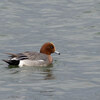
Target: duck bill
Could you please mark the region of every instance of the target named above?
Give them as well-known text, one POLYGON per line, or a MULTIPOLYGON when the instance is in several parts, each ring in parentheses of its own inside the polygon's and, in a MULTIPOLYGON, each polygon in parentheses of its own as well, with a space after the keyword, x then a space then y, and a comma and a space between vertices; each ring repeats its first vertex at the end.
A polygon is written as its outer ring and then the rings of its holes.
POLYGON ((60 55, 60 52, 56 51, 54 52, 59 55, 60 55))

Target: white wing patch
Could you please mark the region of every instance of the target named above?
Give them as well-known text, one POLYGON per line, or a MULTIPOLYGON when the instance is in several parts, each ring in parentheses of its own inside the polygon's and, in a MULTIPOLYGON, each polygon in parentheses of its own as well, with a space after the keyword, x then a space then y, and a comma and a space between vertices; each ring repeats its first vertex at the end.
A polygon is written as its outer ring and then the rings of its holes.
POLYGON ((10 60, 19 60, 15 57, 10 60))
POLYGON ((43 60, 20 60, 19 67, 30 66, 46 66, 45 61, 43 60))

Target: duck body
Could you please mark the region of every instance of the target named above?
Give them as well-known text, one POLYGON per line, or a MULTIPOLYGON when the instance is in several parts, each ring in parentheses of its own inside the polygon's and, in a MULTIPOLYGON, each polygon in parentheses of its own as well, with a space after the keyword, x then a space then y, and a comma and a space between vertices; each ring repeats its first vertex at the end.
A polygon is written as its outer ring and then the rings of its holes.
POLYGON ((18 65, 19 67, 28 66, 47 66, 52 63, 52 59, 50 62, 49 60, 49 56, 45 54, 36 52, 33 52, 31 51, 31 52, 29 51, 25 52, 16 54, 6 53, 11 56, 8 56, 11 58, 7 60, 2 60, 8 63, 10 65, 18 65))
POLYGON ((55 47, 52 43, 48 42, 46 43, 41 47, 40 52, 41 53, 30 51, 25 52, 16 54, 10 53, 6 53, 8 54, 10 58, 6 60, 2 60, 4 61, 10 65, 18 65, 19 67, 28 66, 47 66, 51 64, 52 64, 53 60, 51 54, 52 53, 56 52, 56 53, 60 54, 60 53, 55 51, 55 47))

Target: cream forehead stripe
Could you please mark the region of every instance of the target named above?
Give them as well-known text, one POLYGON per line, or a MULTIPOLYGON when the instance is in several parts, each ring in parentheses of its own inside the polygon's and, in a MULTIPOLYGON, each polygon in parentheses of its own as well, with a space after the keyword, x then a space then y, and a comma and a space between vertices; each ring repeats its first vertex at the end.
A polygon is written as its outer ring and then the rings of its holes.
POLYGON ((50 43, 55 47, 55 46, 51 41, 50 43))

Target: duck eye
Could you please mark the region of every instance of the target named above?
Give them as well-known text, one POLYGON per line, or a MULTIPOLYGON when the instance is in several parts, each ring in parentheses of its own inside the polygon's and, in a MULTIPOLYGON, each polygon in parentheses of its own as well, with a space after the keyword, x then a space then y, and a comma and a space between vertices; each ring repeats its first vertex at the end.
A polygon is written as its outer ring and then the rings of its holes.
POLYGON ((51 46, 49 47, 52 49, 55 47, 51 46))

